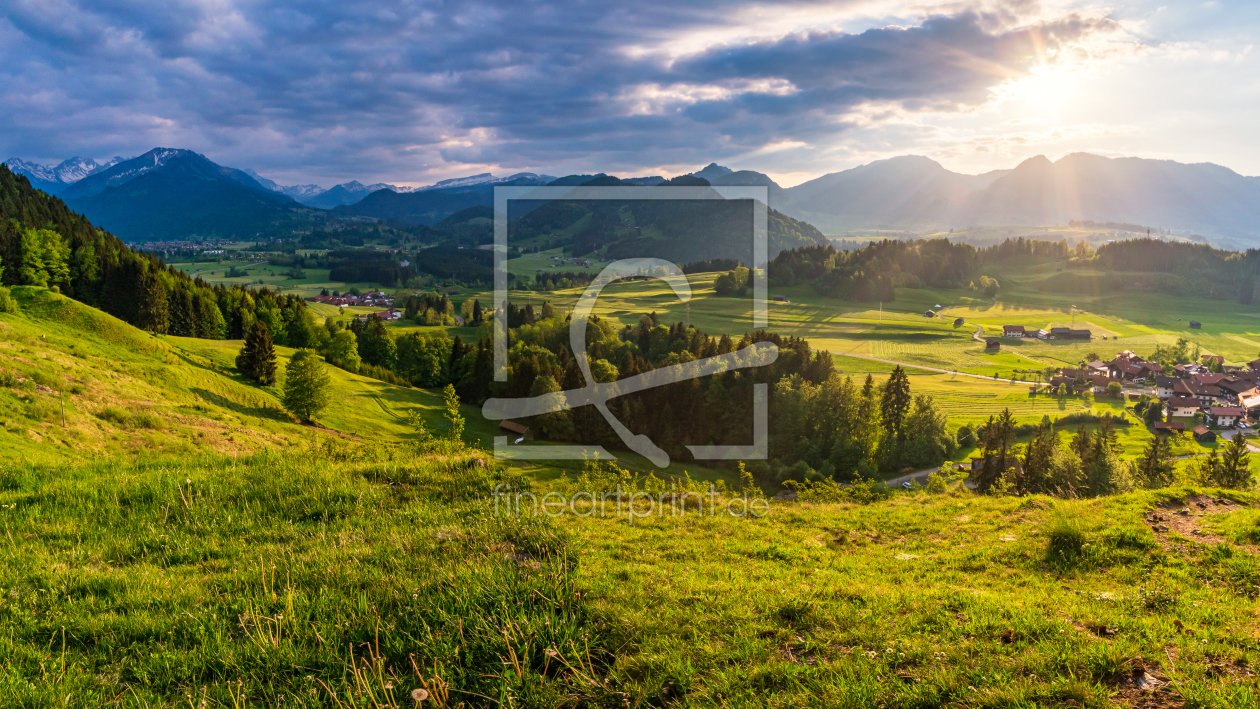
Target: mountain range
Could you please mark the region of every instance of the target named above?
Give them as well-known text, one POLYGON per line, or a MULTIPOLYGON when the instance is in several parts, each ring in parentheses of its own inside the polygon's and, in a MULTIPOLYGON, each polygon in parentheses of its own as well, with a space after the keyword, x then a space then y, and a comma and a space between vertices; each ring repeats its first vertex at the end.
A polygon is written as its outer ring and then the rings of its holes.
MULTIPOLYGON (((710 164, 690 176, 713 185, 765 185, 769 191, 769 207, 834 235, 865 228, 930 233, 976 226, 1042 226, 1078 220, 1132 223, 1244 245, 1260 245, 1260 177, 1246 177, 1221 166, 1135 158, 1108 158, 1079 152, 1054 161, 1038 155, 1010 169, 972 175, 953 172, 924 156, 903 156, 874 162, 784 188, 764 173, 710 164)), ((490 205, 495 185, 663 184, 667 178, 651 176, 618 179, 602 173, 564 176, 521 173, 501 177, 484 173, 415 188, 350 181, 326 190, 314 184, 283 186, 254 172, 221 166, 192 151, 159 147, 139 157, 101 162, 77 157, 49 167, 13 158, 5 163, 37 187, 62 197, 70 206, 128 241, 214 236, 248 238, 281 234, 336 220, 370 218, 397 221, 410 225, 433 225, 461 209, 490 205)))
POLYGON ((1110 158, 1076 152, 1053 162, 1043 155, 1027 159, 1014 168, 973 175, 951 172, 926 156, 899 156, 824 176, 784 189, 768 176, 754 171, 735 171, 713 164, 696 173, 716 185, 767 185, 771 207, 833 235, 860 228, 935 232, 979 226, 1037 226, 1066 224, 1074 220, 1132 223, 1251 245, 1260 245, 1260 177, 1247 177, 1213 163, 1190 164, 1139 158, 1110 158))
POLYGON ((26 176, 34 187, 50 194, 59 195, 65 188, 86 177, 109 168, 125 159, 118 156, 101 164, 90 158, 72 157, 56 165, 50 166, 41 165, 16 158, 10 158, 4 162, 12 172, 26 176))

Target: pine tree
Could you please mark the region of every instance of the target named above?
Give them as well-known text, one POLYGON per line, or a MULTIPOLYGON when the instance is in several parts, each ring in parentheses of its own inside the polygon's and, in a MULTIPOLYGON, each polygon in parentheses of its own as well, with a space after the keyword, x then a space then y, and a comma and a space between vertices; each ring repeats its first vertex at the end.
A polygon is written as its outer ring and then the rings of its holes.
POLYGON ((880 404, 880 411, 885 430, 900 442, 905 442, 905 433, 903 429, 904 420, 912 402, 908 377, 902 367, 896 366, 885 385, 880 404))
POLYGON ((1149 488, 1165 487, 1174 481, 1175 464, 1171 439, 1170 435, 1156 434, 1146 448, 1137 463, 1137 471, 1144 485, 1149 488))
POLYGON ((286 367, 282 403, 289 412, 304 422, 310 422, 327 406, 331 399, 331 381, 328 372, 314 351, 302 348, 294 354, 286 367))
POLYGON ((270 333, 266 325, 261 321, 255 321, 251 327, 236 361, 237 369, 246 377, 266 386, 274 385, 276 378, 276 355, 270 333))
POLYGON ((1222 457, 1221 463, 1212 482, 1222 487, 1237 489, 1249 489, 1253 483, 1253 474, 1250 467, 1248 445, 1241 433, 1236 433, 1229 442, 1222 457))
POLYGON ((147 331, 160 334, 166 333, 169 328, 170 320, 166 290, 165 284, 157 276, 150 272, 145 272, 140 285, 139 301, 137 313, 136 326, 147 331))
POLYGON ((186 337, 194 337, 196 333, 195 324, 194 302, 192 294, 185 288, 177 288, 171 293, 170 304, 170 333, 175 336, 186 337))

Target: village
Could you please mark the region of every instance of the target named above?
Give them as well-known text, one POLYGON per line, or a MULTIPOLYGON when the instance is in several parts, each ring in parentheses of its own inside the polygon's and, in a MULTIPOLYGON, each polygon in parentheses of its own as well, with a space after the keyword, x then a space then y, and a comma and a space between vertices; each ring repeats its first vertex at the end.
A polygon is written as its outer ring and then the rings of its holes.
MULTIPOLYGON (((1134 402, 1154 396, 1151 405, 1160 406, 1153 427, 1156 433, 1191 432, 1199 442, 1209 442, 1217 438, 1214 430, 1249 429, 1260 416, 1260 359, 1251 361, 1247 367, 1224 365, 1222 356, 1203 354, 1201 363, 1177 364, 1169 369, 1127 350, 1119 353, 1110 361, 1091 361, 1078 368, 1066 368, 1050 379, 1047 390, 1051 393, 1087 392, 1127 397, 1134 402)), ((1037 392, 1042 387, 1033 386, 1030 391, 1037 392)))
POLYGON ((394 308, 395 296, 379 291, 371 291, 357 295, 350 293, 342 294, 336 291, 330 293, 325 289, 320 295, 304 298, 307 302, 318 303, 340 307, 386 307, 384 311, 359 315, 360 319, 374 316, 386 321, 398 321, 402 316, 402 311, 394 308))

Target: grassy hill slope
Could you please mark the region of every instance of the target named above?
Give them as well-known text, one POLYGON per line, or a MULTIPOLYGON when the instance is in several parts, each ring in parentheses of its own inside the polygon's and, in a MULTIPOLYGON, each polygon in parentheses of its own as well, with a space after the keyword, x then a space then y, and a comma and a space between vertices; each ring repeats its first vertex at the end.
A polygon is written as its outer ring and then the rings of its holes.
MULTIPOLYGON (((144 452, 163 453, 216 452, 242 454, 268 447, 286 447, 307 441, 317 430, 296 424, 279 403, 280 388, 261 388, 237 374, 233 363, 242 343, 150 335, 98 310, 40 288, 20 287, 12 289, 21 311, 0 316, 0 457, 32 461, 144 452), (66 426, 61 425, 61 392, 64 392, 66 426)), ((431 431, 442 431, 441 398, 433 392, 397 387, 330 367, 334 397, 319 423, 341 433, 395 442, 409 439, 414 432, 407 419, 413 411, 423 415, 431 431)), ((470 420, 468 435, 488 442, 494 427, 479 420, 470 420)), ((292 348, 277 347, 280 382, 292 348)))
POLYGON ((305 449, 245 457, 203 456, 51 466, 0 464, 0 518, 7 550, 0 562, 0 703, 9 706, 407 706, 414 688, 430 692, 423 706, 746 707, 1257 707, 1260 518, 1252 495, 1214 490, 1163 490, 1088 501, 980 497, 960 487, 845 503, 774 503, 764 518, 641 512, 638 518, 590 516, 581 504, 557 516, 508 516, 490 494, 504 477, 465 452, 413 458, 405 451, 371 453, 358 463, 305 449))

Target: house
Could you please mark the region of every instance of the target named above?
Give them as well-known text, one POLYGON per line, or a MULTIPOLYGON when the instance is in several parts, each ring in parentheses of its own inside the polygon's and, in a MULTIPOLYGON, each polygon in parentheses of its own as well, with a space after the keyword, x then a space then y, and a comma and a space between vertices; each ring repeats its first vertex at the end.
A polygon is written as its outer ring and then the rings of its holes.
POLYGON ((1191 417, 1201 409, 1201 404, 1197 399, 1173 396, 1167 401, 1168 415, 1172 417, 1191 417))
POLYGON ((1087 362, 1086 367, 1090 369, 1095 373, 1105 375, 1107 375, 1108 370, 1107 363, 1100 361, 1087 362))
POLYGON ((1090 330, 1086 329, 1075 329, 1063 327, 1051 327, 1049 339, 1080 339, 1087 340, 1091 339, 1092 334, 1090 330))
POLYGON ((930 318, 935 317, 936 317, 936 312, 931 310, 928 310, 924 312, 924 317, 930 318))
POLYGON ((1195 440, 1201 443, 1210 443, 1216 439, 1216 434, 1210 430, 1204 425, 1198 425, 1191 430, 1195 440))
POLYGON ((1209 410, 1210 420, 1217 428, 1229 428, 1234 426, 1239 420, 1245 416, 1246 410, 1241 407, 1211 407, 1209 410))
POLYGON ((965 323, 965 319, 961 317, 955 319, 954 324, 953 322, 954 327, 962 327, 965 323))
POLYGON ((1192 320, 1188 322, 1191 329, 1201 329, 1202 326, 1200 322, 1192 320))
POLYGON ((1182 381, 1176 377, 1156 376, 1156 396, 1160 399, 1166 399, 1174 396, 1174 387, 1182 381))
POLYGON ((1256 359, 1258 360, 1253 360, 1248 363, 1249 368, 1253 371, 1260 371, 1260 359, 1256 359))
POLYGON ((1172 423, 1161 421, 1154 424, 1154 429, 1156 434, 1162 434, 1181 433, 1185 431, 1185 424, 1180 422, 1172 423))
POLYGON ((1003 325, 1003 336, 1006 337, 1023 338, 1025 335, 1025 327, 1021 325, 1003 325))
POLYGON ((784 295, 773 295, 773 301, 786 303, 790 302, 788 298, 784 295))
POLYGON ((533 440, 532 430, 528 427, 512 421, 504 420, 499 423, 499 428, 504 431, 516 435, 518 442, 521 440, 533 440))
POLYGON ((1093 392, 1098 393, 1103 393, 1107 392, 1108 388, 1112 381, 1107 375, 1097 374, 1086 376, 1086 379, 1091 382, 1093 392))
POLYGON ((1214 405, 1221 406, 1227 406, 1234 403, 1234 396, 1215 384, 1203 384, 1192 381, 1183 382, 1191 393, 1191 395, 1199 401, 1201 406, 1205 407, 1214 405))
POLYGON ((995 350, 993 351, 1000 350, 1001 346, 1000 342, 995 339, 990 338, 986 340, 986 351, 995 350))
POLYGON ((1038 339, 1047 339, 1048 333, 1044 329, 1031 330, 1026 330, 1025 337, 1034 337, 1038 339))
POLYGON ((1065 391, 1071 391, 1075 386, 1076 379, 1073 377, 1055 376, 1050 381, 1050 386, 1052 390, 1057 390, 1058 386, 1063 386, 1065 391))

